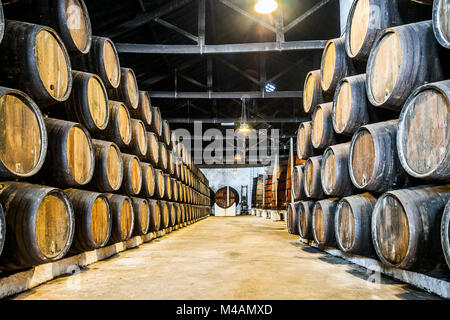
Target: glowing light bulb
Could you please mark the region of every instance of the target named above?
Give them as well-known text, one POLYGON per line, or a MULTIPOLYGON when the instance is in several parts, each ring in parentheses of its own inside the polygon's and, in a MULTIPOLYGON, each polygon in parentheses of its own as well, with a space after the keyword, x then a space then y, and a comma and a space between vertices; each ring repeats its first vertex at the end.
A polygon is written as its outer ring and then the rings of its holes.
POLYGON ((254 8, 257 13, 262 14, 269 14, 275 11, 278 7, 278 3, 274 0, 258 0, 254 8))

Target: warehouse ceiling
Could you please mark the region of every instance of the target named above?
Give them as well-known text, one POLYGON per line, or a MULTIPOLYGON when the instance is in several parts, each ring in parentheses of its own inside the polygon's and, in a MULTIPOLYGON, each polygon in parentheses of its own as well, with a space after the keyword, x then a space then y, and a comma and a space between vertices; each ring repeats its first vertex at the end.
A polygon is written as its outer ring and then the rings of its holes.
MULTIPOLYGON (((134 69, 141 89, 167 96, 171 98, 152 98, 152 103, 161 109, 163 117, 171 120, 171 128, 193 128, 188 120, 199 119, 218 120, 239 119, 241 112, 241 101, 238 94, 227 99, 206 99, 208 90, 213 98, 216 93, 256 92, 261 94, 267 82, 274 84, 277 91, 300 94, 307 72, 319 68, 322 49, 275 52, 240 53, 195 54, 124 53, 121 44, 184 45, 183 49, 198 46, 198 37, 204 28, 204 45, 259 43, 277 43, 277 33, 272 30, 278 25, 287 26, 293 21, 302 20, 284 34, 286 43, 293 41, 326 40, 340 35, 339 0, 288 0, 280 1, 282 18, 276 14, 265 16, 256 14, 253 9, 254 0, 205 0, 205 23, 202 27, 202 0, 129 0, 125 1, 99 0, 86 0, 92 24, 94 34, 109 37, 116 43, 120 54, 121 64, 134 69), (199 99, 194 95, 190 99, 183 97, 183 93, 200 93, 206 96, 199 99)), ((301 97, 289 98, 252 99, 249 104, 248 116, 254 129, 275 127, 280 128, 284 141, 296 133, 297 125, 294 120, 304 118, 301 97), (290 124, 283 121, 290 118, 290 124)), ((204 124, 204 129, 214 126, 220 128, 219 124, 204 124)))

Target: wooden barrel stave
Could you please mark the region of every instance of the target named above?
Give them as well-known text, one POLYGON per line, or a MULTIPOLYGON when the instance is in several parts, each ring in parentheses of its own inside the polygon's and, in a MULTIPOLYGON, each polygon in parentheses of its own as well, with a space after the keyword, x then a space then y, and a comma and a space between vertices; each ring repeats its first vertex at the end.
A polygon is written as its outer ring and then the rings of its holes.
POLYGON ((321 182, 324 193, 329 196, 343 197, 353 194, 353 189, 349 173, 348 162, 350 147, 350 142, 342 144, 331 146, 326 149, 323 155, 321 169, 321 182))
POLYGON ((305 165, 304 172, 304 189, 306 197, 313 199, 323 199, 324 195, 321 183, 321 173, 322 155, 317 157, 312 157, 308 159, 305 165))
POLYGON ((449 200, 444 210, 444 212, 442 218, 440 231, 441 237, 441 241, 442 247, 444 254, 445 259, 450 269, 450 200, 449 200))
POLYGON ((121 73, 119 86, 116 88, 108 89, 109 97, 113 100, 120 101, 124 103, 128 109, 137 109, 139 104, 139 93, 137 81, 133 69, 121 67, 120 70, 121 73))
POLYGON ((322 246, 336 246, 335 229, 335 210, 339 201, 338 197, 330 199, 321 200, 315 203, 312 213, 312 228, 314 240, 317 245, 322 246))
POLYGON ((160 217, 160 208, 157 200, 151 199, 148 200, 149 203, 150 211, 150 229, 152 232, 156 232, 160 230, 160 226, 161 222, 160 217))
POLYGON ((322 90, 321 83, 321 77, 320 70, 315 70, 309 72, 306 77, 304 85, 303 104, 303 108, 306 113, 313 113, 317 105, 326 102, 326 98, 322 90))
POLYGON ((93 139, 92 142, 95 154, 95 160, 96 158, 94 175, 89 185, 89 188, 101 192, 114 192, 119 190, 122 184, 124 171, 123 166, 122 156, 118 147, 112 142, 93 139))
POLYGON ((313 114, 312 119, 312 129, 311 138, 312 144, 315 149, 324 149, 327 147, 336 143, 336 139, 333 127, 332 114, 333 116, 333 103, 325 103, 317 106, 313 114))
POLYGON ((306 122, 300 123, 299 128, 297 134, 297 156, 301 159, 306 160, 310 157, 314 155, 313 147, 311 139, 312 131, 312 122, 310 121, 311 122, 306 122))
POLYGON ((435 36, 439 43, 446 49, 450 49, 450 8, 449 4, 450 4, 448 0, 435 0, 433 6, 433 28, 435 36))
POLYGON ((162 199, 164 196, 165 192, 164 173, 159 169, 154 169, 155 175, 155 195, 158 199, 162 199))
POLYGON ((379 198, 372 213, 372 238, 376 252, 381 261, 387 266, 416 271, 428 271, 433 269, 444 261, 440 238, 441 219, 444 208, 450 197, 450 185, 442 186, 423 186, 407 189, 388 191, 379 198))
POLYGON ((143 179, 141 194, 143 197, 150 198, 154 196, 156 187, 155 186, 155 173, 153 168, 150 164, 143 162, 141 162, 141 167, 143 179))
POLYGON ((123 181, 121 189, 124 194, 131 196, 137 196, 141 192, 143 181, 141 163, 137 157, 133 155, 126 154, 122 154, 123 163, 124 175, 123 181))
POLYGON ((298 210, 298 229, 300 237, 304 239, 310 240, 314 240, 313 232, 312 215, 315 203, 314 201, 302 201, 298 203, 297 212, 298 210))
POLYGON ((138 107, 135 109, 131 109, 129 110, 131 117, 140 120, 144 123, 147 128, 150 128, 152 121, 152 110, 151 101, 149 95, 147 91, 139 91, 139 100, 138 107))
POLYGON ((159 142, 159 148, 158 150, 159 154, 158 156, 159 160, 158 167, 165 172, 167 171, 168 165, 168 164, 167 145, 163 142, 159 142))
POLYGON ((132 138, 128 146, 124 150, 131 154, 133 154, 141 158, 143 158, 146 156, 148 147, 148 141, 146 132, 145 125, 141 120, 131 119, 132 138))
POLYGON ((138 198, 134 197, 131 197, 132 204, 134 216, 134 228, 133 235, 137 236, 141 235, 145 235, 149 232, 150 226, 150 206, 147 199, 138 198))
POLYGON ((0 187, 0 203, 3 207, 6 221, 6 232, 9 236, 5 239, 5 243, 0 260, 0 269, 21 269, 59 260, 64 257, 69 250, 73 240, 75 225, 74 211, 69 199, 65 193, 59 189, 19 182, 1 182, 0 187))
POLYGON ((158 137, 161 137, 163 129, 161 112, 159 108, 155 106, 153 106, 152 109, 152 119, 151 130, 155 133, 156 133, 158 137))
POLYGON ((169 207, 166 201, 160 200, 158 200, 158 203, 160 207, 160 222, 161 220, 160 230, 163 230, 169 227, 169 207))
POLYGON ((109 100, 109 121, 107 127, 102 131, 95 135, 104 140, 113 142, 121 148, 127 148, 131 141, 132 137, 132 132, 131 119, 128 110, 123 103, 115 101, 109 100))
POLYGON ((64 190, 71 202, 74 210, 76 227, 75 228, 75 234, 70 252, 79 253, 94 250, 105 246, 108 242, 111 234, 112 222, 111 212, 108 200, 105 196, 99 193, 74 189, 64 190))
POLYGON ((121 195, 107 193, 106 196, 110 204, 112 220, 112 229, 109 244, 113 244, 119 242, 129 240, 132 236, 134 228, 134 213, 131 198, 121 195))

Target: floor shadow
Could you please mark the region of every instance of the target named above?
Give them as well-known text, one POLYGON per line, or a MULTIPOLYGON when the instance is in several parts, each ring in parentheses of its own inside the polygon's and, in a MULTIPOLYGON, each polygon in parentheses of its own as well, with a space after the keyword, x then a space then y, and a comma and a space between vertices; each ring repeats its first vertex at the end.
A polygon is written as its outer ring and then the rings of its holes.
POLYGON ((349 264, 349 262, 348 261, 341 258, 326 254, 326 255, 323 256, 318 258, 320 260, 324 262, 326 262, 330 264, 337 265, 349 264))
POLYGON ((323 254, 323 251, 320 250, 312 247, 302 247, 301 250, 308 253, 312 253, 316 254, 321 253, 323 254))

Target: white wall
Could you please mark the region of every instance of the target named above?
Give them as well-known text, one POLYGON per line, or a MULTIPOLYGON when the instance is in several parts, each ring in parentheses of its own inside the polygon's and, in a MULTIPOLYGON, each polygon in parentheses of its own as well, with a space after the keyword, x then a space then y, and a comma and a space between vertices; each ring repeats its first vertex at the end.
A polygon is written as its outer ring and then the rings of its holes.
POLYGON ((347 19, 353 0, 340 0, 340 17, 341 31, 341 35, 343 35, 345 31, 347 20, 347 19))

